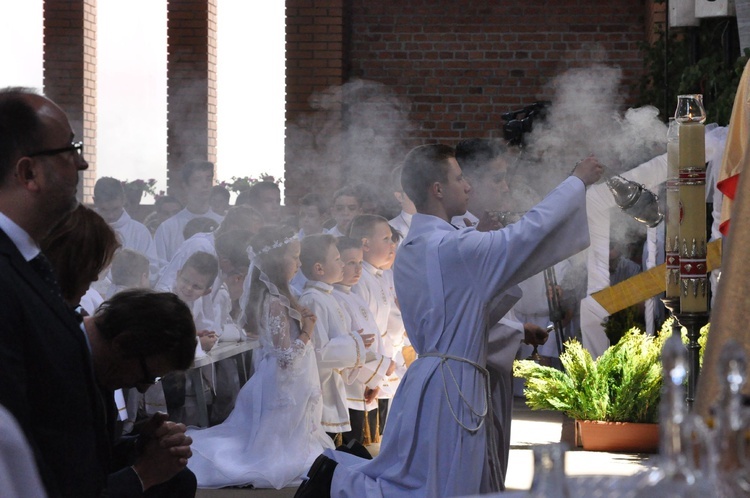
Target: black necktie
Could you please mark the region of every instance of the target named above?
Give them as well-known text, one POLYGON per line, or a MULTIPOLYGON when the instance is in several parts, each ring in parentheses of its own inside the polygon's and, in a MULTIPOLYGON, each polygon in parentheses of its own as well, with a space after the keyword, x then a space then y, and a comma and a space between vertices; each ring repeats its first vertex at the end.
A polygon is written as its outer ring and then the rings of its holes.
POLYGON ((50 261, 41 252, 29 262, 33 269, 38 273, 54 294, 62 299, 61 291, 50 261))

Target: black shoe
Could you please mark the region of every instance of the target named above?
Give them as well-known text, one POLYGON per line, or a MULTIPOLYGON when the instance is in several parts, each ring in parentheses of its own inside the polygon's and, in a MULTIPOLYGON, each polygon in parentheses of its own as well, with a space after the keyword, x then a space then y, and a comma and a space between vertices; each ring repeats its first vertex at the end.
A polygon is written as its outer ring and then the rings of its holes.
POLYGON ((295 493, 294 498, 319 498, 330 497, 332 478, 337 462, 321 454, 315 460, 307 474, 308 480, 303 482, 295 493))
POLYGON ((352 438, 346 445, 342 445, 336 448, 336 450, 351 454, 364 459, 372 460, 372 456, 369 452, 360 442, 352 438))

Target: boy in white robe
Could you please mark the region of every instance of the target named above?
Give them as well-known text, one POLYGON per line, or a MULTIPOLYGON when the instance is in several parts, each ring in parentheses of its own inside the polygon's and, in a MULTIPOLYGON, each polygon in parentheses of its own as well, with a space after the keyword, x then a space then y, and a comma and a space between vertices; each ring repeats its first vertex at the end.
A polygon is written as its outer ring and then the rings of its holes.
POLYGON ((381 384, 396 368, 395 362, 385 355, 383 342, 373 316, 366 302, 358 295, 351 290, 353 285, 357 284, 362 274, 363 251, 360 240, 342 237, 336 241, 344 267, 342 280, 334 285, 333 294, 341 306, 346 318, 350 323, 349 330, 362 330, 367 334, 372 334, 375 340, 371 347, 366 350, 366 358, 362 367, 351 371, 350 382, 346 385, 347 397, 351 426, 351 430, 343 435, 343 444, 347 444, 352 438, 364 444, 379 441, 379 432, 376 428, 383 422, 378 420, 377 411, 378 405, 377 400, 381 384))
POLYGON ((150 213, 144 218, 143 223, 149 230, 153 236, 159 225, 176 214, 183 209, 183 206, 177 198, 167 195, 161 195, 154 198, 154 211, 150 213))
POLYGON ((388 321, 391 306, 395 304, 389 297, 389 282, 383 275, 382 267, 392 262, 395 255, 395 244, 392 239, 392 234, 390 226, 385 218, 374 215, 359 215, 352 222, 352 238, 362 240, 363 254, 363 270, 360 281, 351 289, 367 303, 375 318, 376 323, 384 340, 386 341, 388 321))
MULTIPOLYGON (((325 233, 324 223, 328 218, 328 206, 322 195, 318 193, 307 193, 300 201, 300 205, 298 213, 298 221, 300 229, 297 236, 301 240, 306 236, 321 233, 325 233)), ((299 269, 290 283, 292 290, 296 295, 300 295, 304 289, 305 284, 307 279, 299 269)))
MULTIPOLYGON (((238 229, 243 225, 239 220, 250 220, 256 211, 248 206, 236 206, 231 208, 221 225, 225 230, 217 234, 212 247, 218 263, 218 272, 208 291, 194 302, 193 311, 199 333, 204 335, 202 341, 206 340, 205 334, 216 337, 216 342, 238 342, 246 339, 246 335, 236 323, 240 308, 239 302, 250 263, 247 250, 253 234, 247 230, 238 229)), ((232 358, 226 358, 203 368, 213 393, 208 424, 213 425, 223 422, 232 411, 241 386, 236 360, 232 358)), ((246 365, 250 366, 252 353, 246 356, 246 365)))
POLYGON ((235 205, 246 205, 254 209, 262 215, 264 225, 276 225, 281 223, 281 198, 279 184, 270 176, 266 176, 240 193, 235 201, 235 205))
POLYGON ((362 213, 361 201, 356 190, 350 187, 344 187, 334 193, 331 213, 337 224, 326 232, 336 237, 345 236, 349 236, 349 229, 353 218, 362 213))
POLYGON ((105 295, 105 299, 109 299, 118 292, 129 289, 138 288, 149 288, 149 276, 150 272, 149 267, 150 262, 146 256, 141 253, 134 250, 124 248, 117 251, 114 256, 110 267, 112 283, 105 295))
POLYGON ((333 293, 333 283, 341 281, 343 274, 343 264, 335 244, 335 238, 328 234, 309 235, 302 241, 300 254, 301 268, 308 280, 299 301, 302 306, 309 308, 317 318, 315 325, 313 337, 321 385, 323 403, 322 424, 324 428, 332 437, 351 430, 347 404, 345 383, 341 373, 347 369, 361 367, 366 358, 366 348, 373 344, 374 336, 359 329, 353 331, 333 293))
POLYGON ((209 206, 215 213, 225 217, 230 207, 231 194, 227 188, 221 185, 216 185, 211 189, 211 193, 209 199, 209 206))
POLYGON ((213 212, 210 208, 209 204, 214 173, 214 164, 207 161, 191 161, 184 165, 181 171, 182 178, 185 189, 186 207, 179 212, 159 225, 154 236, 154 240, 158 257, 166 264, 171 260, 179 246, 185 239, 183 233, 185 226, 191 219, 199 217, 207 217, 221 222, 223 217, 213 212))
MULTIPOLYGON (((196 252, 201 251, 216 255, 216 239, 225 233, 236 230, 243 230, 255 234, 263 225, 263 219, 258 211, 246 205, 231 207, 218 227, 213 232, 197 233, 180 244, 173 257, 162 270, 154 287, 157 290, 170 291, 174 283, 178 272, 190 256, 196 252)), ((218 279, 213 286, 218 289, 221 283, 218 279)))
POLYGON ((125 204, 125 195, 121 181, 110 177, 104 177, 97 180, 94 189, 94 208, 117 234, 123 248, 134 250, 146 256, 149 260, 150 280, 154 283, 160 268, 165 262, 160 261, 157 255, 155 244, 151 233, 145 225, 131 218, 124 208, 125 204))
MULTIPOLYGON (((196 357, 204 356, 215 344, 218 340, 213 321, 204 316, 201 298, 211 293, 213 283, 218 273, 218 262, 214 255, 199 251, 192 255, 185 263, 178 273, 172 291, 191 308, 197 332, 196 345, 196 357)), ((193 386, 190 378, 183 373, 176 372, 162 380, 164 390, 167 403, 170 408, 170 419, 190 425, 198 425, 198 414, 195 395, 188 395, 203 386, 193 386)), ((203 370, 204 380, 210 380, 210 365, 203 370)))
MULTIPOLYGON (((381 389, 378 395, 379 399, 384 400, 392 398, 398 386, 399 381, 405 370, 404 362, 398 360, 401 356, 401 351, 404 345, 404 335, 405 331, 396 302, 390 270, 386 269, 392 265, 395 254, 396 245, 392 237, 392 230, 386 219, 377 215, 365 214, 356 217, 352 222, 350 231, 353 238, 361 240, 363 245, 363 272, 359 282, 351 289, 367 303, 375 318, 384 346, 384 354, 388 357, 394 359, 399 367, 390 374, 381 385, 381 389)), ((381 421, 385 420, 387 413, 387 402, 381 402, 381 421)))
POLYGON ((324 224, 328 217, 329 208, 326 202, 322 195, 318 193, 309 193, 301 198, 298 214, 298 221, 300 230, 298 236, 300 240, 308 235, 312 235, 324 232, 324 224))
POLYGON ((465 181, 451 147, 439 144, 414 148, 405 158, 402 177, 404 188, 417 207, 409 235, 400 248, 394 268, 396 290, 410 340, 419 356, 410 366, 396 394, 378 458, 368 461, 328 451, 316 460, 296 496, 378 497, 385 496, 458 496, 498 491, 503 487, 492 421, 486 420, 491 413, 487 371, 484 365, 487 352, 488 308, 496 297, 522 280, 583 249, 588 242, 585 213, 585 188, 600 178, 603 167, 592 157, 577 164, 574 173, 517 223, 500 230, 482 232, 472 229, 457 230, 447 221, 466 211, 470 185, 465 181), (544 246, 545 239, 563 233, 569 234, 562 243, 544 246))

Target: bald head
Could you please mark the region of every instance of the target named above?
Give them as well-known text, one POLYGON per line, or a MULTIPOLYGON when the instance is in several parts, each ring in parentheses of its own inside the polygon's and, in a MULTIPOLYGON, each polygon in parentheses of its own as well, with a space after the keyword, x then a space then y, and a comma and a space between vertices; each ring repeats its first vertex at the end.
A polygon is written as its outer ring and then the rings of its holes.
POLYGON ((0 210, 23 228, 37 241, 56 223, 76 207, 77 201, 75 197, 78 180, 78 171, 86 169, 88 165, 82 156, 82 145, 73 143, 73 131, 66 115, 58 105, 29 88, 5 88, 0 91, 0 210))
POLYGON ((18 88, 5 88, 0 91, 0 186, 4 186, 8 180, 15 163, 26 151, 31 151, 42 141, 44 124, 37 110, 39 106, 38 100, 40 96, 33 93, 32 89, 18 88))

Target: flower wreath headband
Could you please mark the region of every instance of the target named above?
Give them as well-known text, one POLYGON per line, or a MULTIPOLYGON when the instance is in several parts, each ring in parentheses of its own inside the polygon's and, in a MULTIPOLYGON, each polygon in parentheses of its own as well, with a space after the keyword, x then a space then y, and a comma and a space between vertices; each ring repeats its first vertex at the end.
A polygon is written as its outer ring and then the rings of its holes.
POLYGON ((294 235, 283 240, 279 240, 275 241, 271 245, 262 247, 256 254, 251 247, 248 247, 248 254, 251 260, 255 257, 258 256, 269 253, 270 251, 281 248, 296 240, 300 240, 297 234, 294 235))
MULTIPOLYGON (((300 240, 296 234, 283 240, 274 241, 271 245, 262 247, 257 253, 250 247, 247 249, 250 260, 248 275, 252 274, 253 267, 257 268, 260 272, 259 279, 266 287, 271 295, 279 299, 283 305, 287 308, 291 317, 301 322, 301 316, 297 310, 292 306, 287 297, 280 293, 278 287, 273 283, 262 269, 258 263, 257 258, 262 255, 266 254, 273 250, 279 249, 296 240, 300 240)), ((250 294, 251 278, 247 276, 243 286, 243 293, 240 302, 241 311, 240 326, 244 328, 246 317, 246 310, 250 294)))
POLYGON ((300 240, 296 233, 293 235, 283 240, 276 240, 269 246, 265 246, 257 252, 253 250, 252 246, 248 246, 247 250, 247 254, 250 259, 250 266, 253 266, 254 260, 259 256, 261 256, 277 249, 281 249, 281 248, 290 244, 296 240, 300 240))

